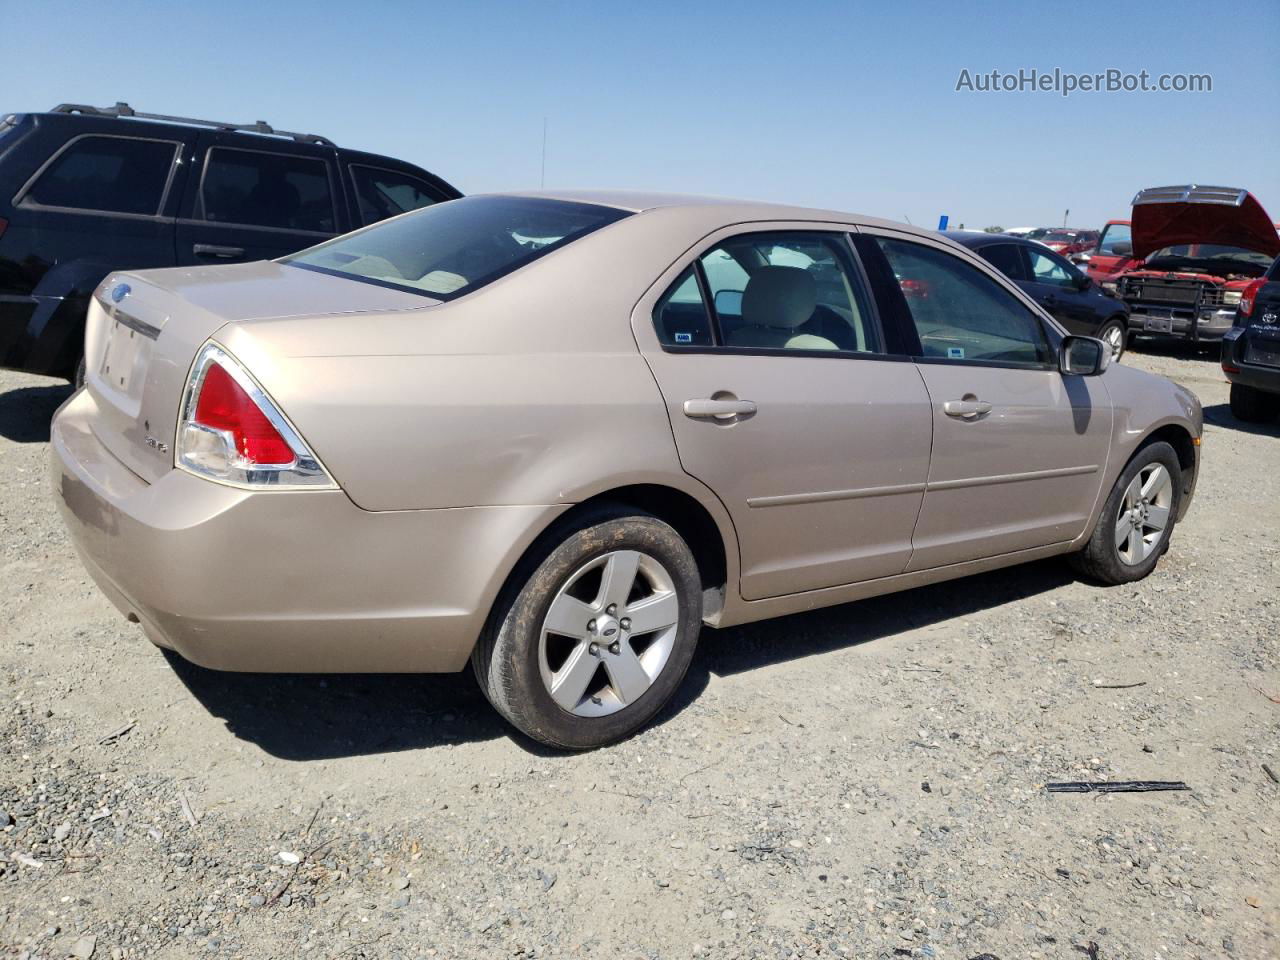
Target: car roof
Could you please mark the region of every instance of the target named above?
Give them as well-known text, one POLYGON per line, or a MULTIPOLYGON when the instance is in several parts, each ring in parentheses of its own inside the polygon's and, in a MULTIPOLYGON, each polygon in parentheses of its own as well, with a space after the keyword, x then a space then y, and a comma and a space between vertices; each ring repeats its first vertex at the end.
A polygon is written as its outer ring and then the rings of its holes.
POLYGON ((620 190, 583 189, 579 190, 506 191, 490 195, 549 199, 605 206, 633 213, 678 209, 705 220, 709 230, 732 224, 756 221, 812 221, 880 227, 931 238, 950 237, 951 231, 944 234, 890 220, 850 212, 718 196, 620 190))
POLYGON ((1002 233, 989 233, 981 231, 959 230, 946 230, 945 236, 961 245, 971 248, 975 248, 994 243, 1006 243, 1041 248, 1042 244, 1024 237, 1002 233))

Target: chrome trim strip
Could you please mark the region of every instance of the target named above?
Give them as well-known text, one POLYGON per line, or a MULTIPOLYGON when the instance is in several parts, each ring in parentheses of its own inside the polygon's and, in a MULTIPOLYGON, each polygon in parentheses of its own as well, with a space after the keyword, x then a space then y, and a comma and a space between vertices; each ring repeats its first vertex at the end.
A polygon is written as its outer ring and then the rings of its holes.
POLYGON ((988 485, 995 485, 1020 482, 1030 480, 1047 479, 1089 474, 1097 472, 1099 468, 1097 464, 1020 473, 931 482, 927 486, 927 491, 956 489, 988 485))
POLYGON ((910 494, 932 491, 1021 482, 1031 480, 1048 479, 1095 473, 1099 470, 1098 464, 1030 472, 921 483, 882 486, 845 490, 839 490, 748 498, 747 505, 752 508, 761 508, 910 494))
POLYGON ((105 301, 101 295, 95 295, 95 299, 108 318, 152 340, 156 340, 161 332, 161 328, 140 319, 122 310, 116 304, 105 301))
POLYGON ((925 492, 926 487, 925 483, 915 483, 853 489, 748 498, 747 503, 750 508, 757 508, 835 501, 840 500, 869 498, 925 492))

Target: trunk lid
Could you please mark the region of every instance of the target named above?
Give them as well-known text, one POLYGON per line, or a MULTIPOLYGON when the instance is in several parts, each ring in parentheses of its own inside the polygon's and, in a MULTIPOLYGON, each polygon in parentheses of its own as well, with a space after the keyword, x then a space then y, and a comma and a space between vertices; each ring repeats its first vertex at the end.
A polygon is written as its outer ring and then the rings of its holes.
POLYGON ((308 316, 325 316, 419 309, 436 301, 417 295, 270 262, 110 274, 91 300, 86 324, 86 385, 99 407, 91 425, 97 439, 146 482, 154 482, 174 467, 173 448, 181 398, 192 363, 199 348, 223 326, 240 321, 308 316))
POLYGON ((1280 255, 1280 234, 1259 202, 1245 189, 1188 185, 1182 186, 1151 188, 1140 191, 1133 200, 1132 221, 1133 258, 1142 260, 1158 249, 1185 244, 1216 244, 1239 247, 1274 256, 1280 255))

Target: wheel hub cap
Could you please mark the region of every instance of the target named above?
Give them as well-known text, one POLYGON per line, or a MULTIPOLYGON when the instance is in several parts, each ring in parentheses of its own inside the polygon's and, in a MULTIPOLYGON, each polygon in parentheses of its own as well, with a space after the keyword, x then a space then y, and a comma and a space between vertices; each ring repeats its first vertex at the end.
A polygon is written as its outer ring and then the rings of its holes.
POLYGON ((1143 467, 1125 490, 1115 524, 1115 543, 1121 561, 1128 565, 1136 565, 1146 560, 1161 543, 1170 518, 1173 493, 1172 477, 1162 464, 1156 463, 1143 467))
POLYGON ((592 717, 606 716, 632 704, 649 689, 665 667, 675 643, 679 618, 679 604, 672 577, 657 559, 640 551, 616 550, 586 562, 563 582, 548 608, 539 637, 539 668, 546 690, 561 708, 577 716, 592 717))

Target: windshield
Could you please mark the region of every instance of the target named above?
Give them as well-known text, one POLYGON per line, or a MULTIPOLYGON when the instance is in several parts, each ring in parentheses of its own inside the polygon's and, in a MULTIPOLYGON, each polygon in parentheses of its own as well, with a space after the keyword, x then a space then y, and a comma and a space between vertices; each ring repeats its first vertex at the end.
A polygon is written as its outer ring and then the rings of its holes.
POLYGON ((1028 239, 1039 240, 1043 238, 1048 234, 1052 232, 1049 228, 1038 228, 1028 231, 1025 235, 1028 239))
POLYGON ((1075 231, 1052 231, 1041 238, 1045 241, 1056 242, 1070 242, 1076 240, 1078 235, 1075 231))
POLYGON ((1272 258, 1265 254, 1238 247, 1215 244, 1181 244, 1160 249, 1149 255, 1146 261, 1148 265, 1173 262, 1184 264, 1188 262, 1211 264, 1221 266, 1229 264, 1236 269, 1244 269, 1251 273, 1253 266, 1263 271, 1270 265, 1272 258))
POLYGON ((281 260, 295 266, 406 290, 444 300, 454 299, 481 287, 601 227, 625 217, 629 213, 609 207, 540 198, 480 196, 437 204, 338 238, 281 260))

